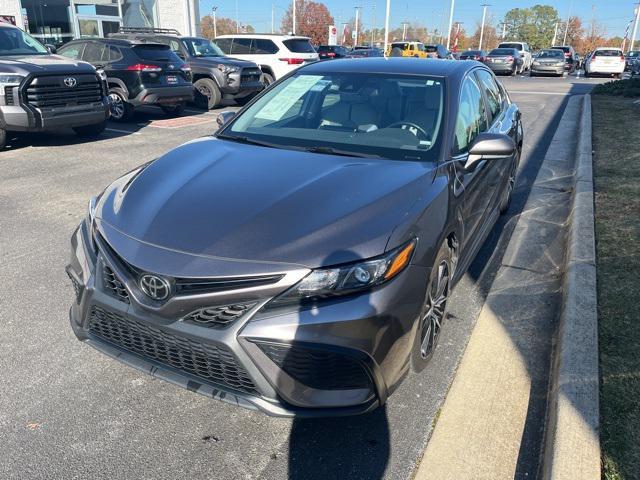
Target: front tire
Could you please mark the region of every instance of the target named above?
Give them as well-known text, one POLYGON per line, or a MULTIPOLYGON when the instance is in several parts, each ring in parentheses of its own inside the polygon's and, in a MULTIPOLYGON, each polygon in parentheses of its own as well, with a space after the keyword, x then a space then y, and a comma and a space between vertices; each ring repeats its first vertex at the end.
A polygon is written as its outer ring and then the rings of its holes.
POLYGON ((443 322, 446 316, 448 301, 451 289, 451 280, 453 276, 452 259, 452 252, 449 246, 445 243, 441 248, 437 255, 432 268, 427 286, 425 298, 418 320, 418 324, 411 356, 411 365, 414 372, 421 372, 430 361, 437 346, 443 322))
POLYGON ((513 192, 515 188, 517 172, 518 162, 520 155, 520 150, 515 158, 512 162, 512 164, 509 168, 509 175, 505 189, 499 205, 499 210, 500 214, 505 214, 508 210, 512 200, 513 192))
POLYGON ((196 97, 195 102, 198 107, 208 110, 213 109, 221 103, 222 95, 215 81, 209 78, 201 78, 194 83, 195 95, 196 97))
POLYGON ((90 125, 75 127, 74 126, 73 130, 77 136, 90 138, 99 136, 105 129, 107 124, 106 120, 99 123, 90 125))
POLYGON ((270 85, 274 83, 275 81, 274 77, 270 74, 266 73, 263 73, 262 78, 266 88, 270 85))

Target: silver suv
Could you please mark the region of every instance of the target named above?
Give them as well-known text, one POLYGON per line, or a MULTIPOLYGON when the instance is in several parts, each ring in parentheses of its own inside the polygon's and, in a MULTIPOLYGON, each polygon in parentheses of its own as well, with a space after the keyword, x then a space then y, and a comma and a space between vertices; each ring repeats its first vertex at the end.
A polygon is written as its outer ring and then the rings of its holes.
POLYGON ((23 31, 15 26, 0 23, 0 149, 5 147, 8 131, 36 132, 66 127, 72 128, 79 136, 97 136, 104 130, 109 113, 109 105, 104 82, 94 68, 88 63, 76 61, 52 54, 56 50, 52 47, 46 47, 23 31))

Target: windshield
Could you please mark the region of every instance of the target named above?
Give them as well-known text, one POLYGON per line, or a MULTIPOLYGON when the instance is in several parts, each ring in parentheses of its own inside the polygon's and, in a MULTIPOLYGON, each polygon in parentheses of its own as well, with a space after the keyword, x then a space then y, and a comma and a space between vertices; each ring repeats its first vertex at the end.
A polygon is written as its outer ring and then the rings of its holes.
POLYGON ((18 28, 0 28, 0 55, 6 56, 9 55, 30 55, 49 54, 48 50, 39 42, 18 28))
POLYGON ((315 75, 299 73, 272 87, 219 134, 219 138, 250 143, 266 143, 270 146, 342 155, 421 161, 435 161, 441 135, 444 95, 444 83, 442 78, 383 74, 331 73, 315 75))
POLYGON ((627 54, 628 57, 636 57, 640 56, 640 51, 629 51, 627 54))
POLYGON ((545 50, 540 52, 537 56, 537 58, 551 58, 560 59, 564 60, 564 53, 560 50, 545 50))
POLYGON ((188 38, 183 40, 183 42, 191 56, 202 57, 216 57, 225 56, 224 52, 215 44, 210 40, 202 38, 188 38))

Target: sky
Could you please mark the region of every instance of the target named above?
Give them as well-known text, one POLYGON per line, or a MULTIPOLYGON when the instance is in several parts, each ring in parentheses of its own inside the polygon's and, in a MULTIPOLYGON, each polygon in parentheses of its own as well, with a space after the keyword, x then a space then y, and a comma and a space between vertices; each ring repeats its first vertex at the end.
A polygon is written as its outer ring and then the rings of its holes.
MULTIPOLYGON (((482 4, 487 2, 487 17, 491 16, 494 24, 500 21, 506 12, 512 8, 524 8, 539 4, 553 5, 563 19, 570 14, 581 17, 585 25, 589 24, 593 15, 597 23, 605 28, 608 36, 623 36, 628 23, 634 16, 635 0, 469 0, 455 0, 454 21, 463 22, 463 28, 472 34, 482 17, 482 4)), ((226 17, 235 18, 237 4, 240 23, 253 25, 257 32, 271 32, 272 7, 274 13, 276 33, 278 32, 282 15, 291 3, 285 0, 200 0, 200 16, 209 15, 214 4, 218 7, 217 14, 226 17)), ((450 0, 391 0, 391 9, 390 24, 392 29, 398 27, 404 21, 421 23, 432 29, 439 26, 446 30, 449 14, 450 0)), ((355 6, 361 6, 361 19, 365 29, 375 24, 378 28, 383 28, 386 5, 386 0, 315 0, 324 2, 334 17, 337 26, 355 16, 355 6)))

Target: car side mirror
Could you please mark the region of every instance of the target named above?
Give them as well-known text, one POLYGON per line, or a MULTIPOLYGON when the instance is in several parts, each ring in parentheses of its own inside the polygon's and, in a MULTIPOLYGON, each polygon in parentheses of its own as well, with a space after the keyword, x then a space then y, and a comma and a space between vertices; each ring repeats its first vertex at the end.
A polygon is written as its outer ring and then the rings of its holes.
POLYGON ((511 137, 503 134, 481 133, 476 138, 469 149, 467 161, 464 168, 469 171, 472 171, 480 161, 485 160, 499 159, 512 156, 516 150, 516 146, 511 137))
POLYGON ((54 45, 50 44, 45 44, 45 46, 49 52, 49 53, 54 54, 56 54, 57 53, 57 49, 54 45))
POLYGON ((236 115, 236 113, 231 111, 223 111, 217 116, 216 121, 219 127, 220 128, 229 123, 236 115))

